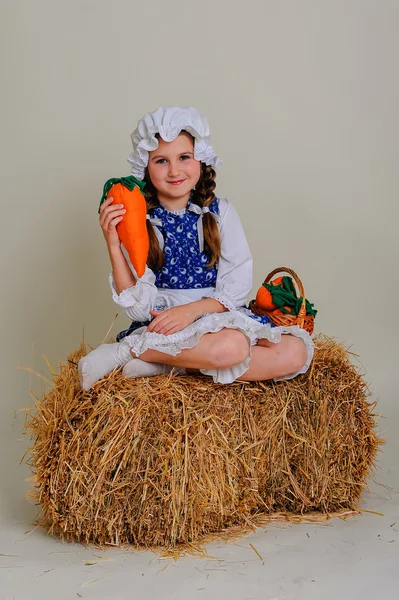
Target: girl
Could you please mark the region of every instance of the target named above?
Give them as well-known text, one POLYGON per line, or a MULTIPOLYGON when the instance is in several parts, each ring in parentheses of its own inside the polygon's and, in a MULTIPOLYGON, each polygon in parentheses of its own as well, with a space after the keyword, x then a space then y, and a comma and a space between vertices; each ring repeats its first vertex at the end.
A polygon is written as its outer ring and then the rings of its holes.
POLYGON ((267 317, 254 316, 245 306, 252 284, 252 258, 238 215, 228 200, 215 196, 215 168, 220 162, 213 149, 207 120, 193 108, 163 107, 145 115, 132 135, 133 152, 128 159, 132 166, 132 176, 146 181, 147 223, 150 245, 147 268, 143 276, 138 278, 125 250, 121 245, 116 228, 125 211, 123 205, 111 205, 112 197, 101 205, 100 223, 106 242, 112 267, 110 282, 113 298, 133 322, 129 328, 118 335, 116 344, 103 344, 79 361, 79 374, 82 387, 87 390, 98 380, 118 367, 123 367, 123 374, 129 378, 167 373, 173 368, 179 373, 195 370, 212 377, 215 382, 228 383, 238 380, 288 379, 306 371, 312 359, 314 347, 310 335, 298 326, 274 327, 267 317))

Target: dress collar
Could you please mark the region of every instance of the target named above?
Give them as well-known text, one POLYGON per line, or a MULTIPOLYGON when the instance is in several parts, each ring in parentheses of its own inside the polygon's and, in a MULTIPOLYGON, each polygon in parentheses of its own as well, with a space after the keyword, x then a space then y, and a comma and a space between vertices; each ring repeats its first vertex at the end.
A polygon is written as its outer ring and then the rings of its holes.
POLYGON ((199 248, 200 252, 204 252, 203 214, 210 213, 219 225, 220 221, 220 217, 218 213, 213 213, 208 206, 202 207, 192 202, 192 193, 185 208, 171 212, 161 205, 159 205, 153 209, 153 216, 147 213, 147 219, 149 219, 152 224, 156 226, 155 231, 162 251, 164 247, 164 241, 163 236, 159 228, 163 226, 162 219, 162 214, 183 215, 187 212, 191 212, 198 215, 197 228, 199 248))

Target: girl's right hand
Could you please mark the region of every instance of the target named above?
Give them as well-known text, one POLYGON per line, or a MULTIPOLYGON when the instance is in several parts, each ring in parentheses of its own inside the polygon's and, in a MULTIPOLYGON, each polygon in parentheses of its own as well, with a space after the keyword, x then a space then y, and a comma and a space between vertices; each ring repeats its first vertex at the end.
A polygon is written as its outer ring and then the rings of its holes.
POLYGON ((103 203, 100 208, 100 215, 99 220, 108 248, 116 247, 120 247, 120 241, 116 226, 122 220, 126 210, 122 204, 118 204, 112 205, 113 198, 109 196, 103 203))

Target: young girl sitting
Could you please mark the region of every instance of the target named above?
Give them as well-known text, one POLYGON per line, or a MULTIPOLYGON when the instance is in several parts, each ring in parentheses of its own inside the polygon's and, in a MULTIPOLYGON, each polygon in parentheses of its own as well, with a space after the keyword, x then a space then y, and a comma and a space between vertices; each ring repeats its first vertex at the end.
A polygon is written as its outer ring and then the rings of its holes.
POLYGON ((289 379, 307 371, 312 359, 314 346, 309 334, 298 326, 274 327, 267 317, 256 316, 244 306, 252 287, 252 258, 238 214, 227 199, 215 197, 215 167, 221 162, 212 148, 208 122, 194 108, 162 107, 145 115, 132 135, 133 152, 128 159, 132 166, 132 175, 146 182, 147 223, 150 245, 147 268, 143 276, 138 277, 120 240, 116 228, 125 211, 123 205, 111 205, 112 198, 108 198, 101 206, 100 223, 106 242, 112 267, 110 278, 113 299, 133 322, 129 328, 118 335, 116 344, 102 344, 79 361, 79 374, 82 387, 87 390, 98 380, 118 367, 123 367, 123 374, 130 378, 168 373, 173 367, 177 373, 197 371, 212 377, 214 381, 226 384, 238 380, 289 379))

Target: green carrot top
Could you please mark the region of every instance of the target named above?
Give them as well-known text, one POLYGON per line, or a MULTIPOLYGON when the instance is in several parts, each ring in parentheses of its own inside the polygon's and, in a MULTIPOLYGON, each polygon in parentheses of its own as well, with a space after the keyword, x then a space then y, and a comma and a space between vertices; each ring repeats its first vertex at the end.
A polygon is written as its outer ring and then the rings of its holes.
POLYGON ((103 194, 100 203, 98 212, 100 213, 100 208, 103 203, 106 199, 109 191, 114 184, 120 183, 130 190, 133 190, 136 186, 140 188, 141 192, 145 188, 146 182, 138 180, 133 176, 126 176, 128 177, 114 178, 109 179, 104 185, 103 194))
MULTIPOLYGON (((272 283, 263 283, 263 286, 270 292, 273 302, 282 313, 288 314, 298 315, 303 301, 303 297, 298 298, 296 290, 291 277, 284 276, 280 284, 274 285, 272 283), (292 310, 287 310, 287 307, 292 310)), ((306 299, 306 316, 316 316, 317 312, 313 305, 306 299)))

